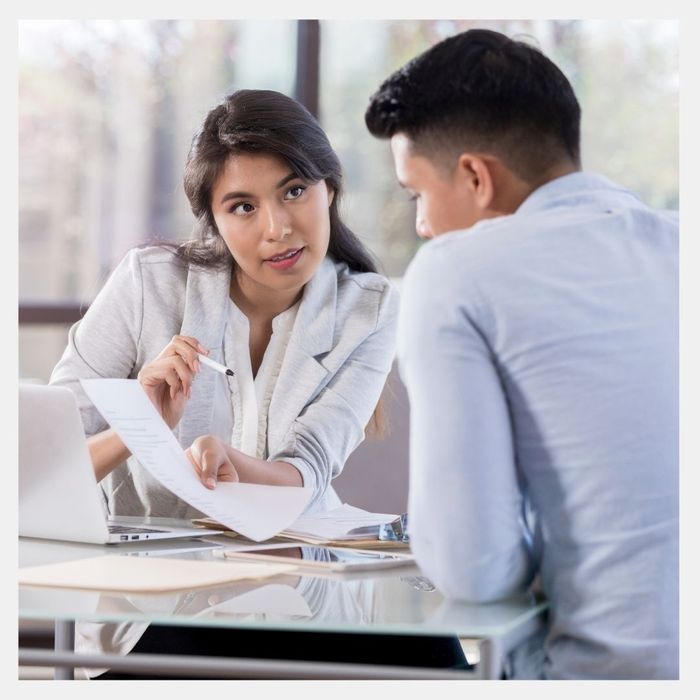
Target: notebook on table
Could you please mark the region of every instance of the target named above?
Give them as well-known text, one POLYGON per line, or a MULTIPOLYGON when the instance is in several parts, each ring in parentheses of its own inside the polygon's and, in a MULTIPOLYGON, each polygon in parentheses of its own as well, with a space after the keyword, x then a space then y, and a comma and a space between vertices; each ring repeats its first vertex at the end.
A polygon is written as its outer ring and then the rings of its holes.
POLYGON ((221 533, 220 528, 174 527, 148 524, 147 519, 107 517, 105 512, 89 454, 76 399, 71 391, 63 387, 19 385, 19 536, 102 544, 116 544, 135 541, 195 537, 221 533))

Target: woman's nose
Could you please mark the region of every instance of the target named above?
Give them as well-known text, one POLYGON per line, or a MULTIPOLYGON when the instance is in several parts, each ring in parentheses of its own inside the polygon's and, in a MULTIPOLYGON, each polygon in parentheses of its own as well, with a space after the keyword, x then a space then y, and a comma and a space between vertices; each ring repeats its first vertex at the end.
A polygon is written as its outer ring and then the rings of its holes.
POLYGON ((290 218, 282 206, 269 206, 267 213, 267 239, 276 241, 281 240, 290 235, 292 230, 290 218))

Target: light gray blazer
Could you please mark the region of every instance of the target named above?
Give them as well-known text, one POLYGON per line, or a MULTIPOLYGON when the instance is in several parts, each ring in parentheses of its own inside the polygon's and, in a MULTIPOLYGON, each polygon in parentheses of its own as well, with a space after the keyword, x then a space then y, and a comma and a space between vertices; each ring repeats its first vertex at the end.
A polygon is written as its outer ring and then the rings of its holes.
MULTIPOLYGON (((394 357, 399 294, 387 279, 375 273, 356 273, 326 257, 306 286, 268 411, 268 452, 270 461, 282 460, 295 466, 301 473, 305 484, 314 490, 308 512, 334 506, 338 500, 329 482, 340 473, 349 454, 363 441, 365 428, 375 408, 394 357)), ((50 384, 68 386, 76 395, 87 436, 104 430, 108 425, 83 392, 78 378, 103 377, 135 378, 143 365, 154 359, 175 334, 194 336, 212 352, 211 358, 220 361, 230 284, 230 271, 203 270, 189 266, 167 249, 149 247, 130 251, 115 270, 81 321, 70 328, 67 348, 51 375, 50 384)), ((132 457, 100 482, 110 514, 164 516, 189 518, 200 514, 164 488, 132 457)), ((175 433, 184 449, 199 436, 211 432, 215 373, 204 371, 197 376, 188 405, 175 433)))

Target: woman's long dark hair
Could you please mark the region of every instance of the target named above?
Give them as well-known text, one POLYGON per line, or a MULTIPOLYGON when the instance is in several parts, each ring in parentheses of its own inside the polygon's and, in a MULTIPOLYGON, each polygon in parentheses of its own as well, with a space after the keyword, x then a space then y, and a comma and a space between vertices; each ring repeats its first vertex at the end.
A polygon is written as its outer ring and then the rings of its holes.
POLYGON ((211 198, 214 184, 228 158, 239 153, 258 153, 278 156, 286 162, 297 176, 312 184, 325 180, 334 197, 329 209, 330 225, 329 255, 337 262, 345 262, 351 270, 362 272, 376 272, 377 268, 370 254, 356 236, 342 221, 339 214, 339 205, 342 194, 342 172, 339 160, 319 123, 305 107, 293 99, 275 91, 263 90, 239 90, 230 95, 208 113, 202 126, 193 139, 184 170, 184 188, 197 222, 195 239, 180 246, 177 254, 189 263, 206 267, 225 267, 235 263, 217 229, 211 209, 211 198))
MULTIPOLYGON (((184 188, 197 222, 195 230, 196 238, 177 247, 177 255, 187 263, 209 268, 225 268, 236 264, 216 226, 211 207, 213 187, 228 158, 239 153, 273 155, 279 157, 289 165, 295 175, 312 184, 324 180, 334 196, 329 209, 330 232, 328 253, 334 261, 346 263, 351 270, 359 272, 377 272, 377 268, 370 254, 356 236, 340 219, 339 209, 342 193, 342 171, 340 162, 320 124, 305 107, 293 99, 278 92, 266 90, 239 90, 228 96, 207 114, 202 126, 193 139, 184 169, 184 188)), ((372 434, 383 435, 386 428, 381 399, 369 424, 372 434)))

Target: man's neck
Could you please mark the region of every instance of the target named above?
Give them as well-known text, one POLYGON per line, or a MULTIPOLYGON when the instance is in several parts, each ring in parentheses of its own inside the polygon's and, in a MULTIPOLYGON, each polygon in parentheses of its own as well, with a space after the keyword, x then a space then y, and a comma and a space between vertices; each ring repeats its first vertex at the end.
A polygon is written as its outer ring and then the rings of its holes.
POLYGON ((511 214, 515 212, 526 199, 537 189, 554 180, 581 170, 578 166, 570 162, 563 162, 555 165, 545 171, 535 181, 525 181, 515 177, 511 172, 509 176, 510 182, 508 187, 502 189, 494 210, 494 216, 511 214))
POLYGON ((551 181, 570 174, 581 171, 580 167, 572 163, 567 162, 558 164, 549 169, 539 178, 531 185, 530 195, 535 190, 551 181))

